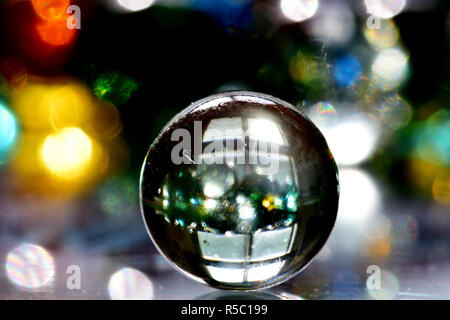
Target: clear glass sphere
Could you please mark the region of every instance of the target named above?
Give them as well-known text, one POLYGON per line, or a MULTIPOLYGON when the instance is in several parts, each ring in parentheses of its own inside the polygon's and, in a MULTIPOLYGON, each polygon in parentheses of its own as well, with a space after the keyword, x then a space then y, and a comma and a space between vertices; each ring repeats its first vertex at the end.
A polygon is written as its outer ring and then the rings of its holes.
POLYGON ((296 274, 309 263, 325 243, 334 225, 337 212, 339 190, 336 164, 324 138, 311 121, 289 104, 271 96, 252 92, 227 92, 211 96, 194 103, 171 120, 152 144, 143 166, 141 180, 141 203, 144 220, 153 242, 172 265, 192 278, 217 288, 249 290, 269 287, 283 282, 296 274))

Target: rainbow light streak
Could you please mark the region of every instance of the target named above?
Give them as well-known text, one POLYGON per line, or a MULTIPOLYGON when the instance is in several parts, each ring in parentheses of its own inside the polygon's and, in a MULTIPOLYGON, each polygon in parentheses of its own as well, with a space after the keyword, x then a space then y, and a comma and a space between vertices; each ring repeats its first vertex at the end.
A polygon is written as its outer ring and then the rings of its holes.
POLYGON ((328 115, 332 115, 336 114, 336 111, 333 105, 327 102, 320 102, 316 104, 313 107, 314 112, 319 116, 328 115))

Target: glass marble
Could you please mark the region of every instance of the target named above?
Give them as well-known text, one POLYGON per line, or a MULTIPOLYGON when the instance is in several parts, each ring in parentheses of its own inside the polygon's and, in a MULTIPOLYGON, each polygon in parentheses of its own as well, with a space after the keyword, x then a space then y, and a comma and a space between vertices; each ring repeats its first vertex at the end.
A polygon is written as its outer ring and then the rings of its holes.
POLYGON ((291 105, 277 98, 260 93, 235 91, 216 94, 196 102, 174 117, 161 132, 151 146, 143 165, 141 176, 141 204, 144 222, 155 245, 172 266, 191 278, 220 289, 247 290, 259 289, 277 285, 299 273, 308 264, 324 245, 335 223, 339 194, 337 166, 323 136, 310 120, 291 105))

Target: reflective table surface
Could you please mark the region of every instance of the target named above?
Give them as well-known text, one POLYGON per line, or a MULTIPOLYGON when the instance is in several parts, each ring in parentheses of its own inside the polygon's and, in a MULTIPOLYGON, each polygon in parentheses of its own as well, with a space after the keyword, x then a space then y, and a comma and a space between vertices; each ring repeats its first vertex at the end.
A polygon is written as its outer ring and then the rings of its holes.
MULTIPOLYGON (((324 248, 304 271, 281 285, 263 291, 243 292, 216 290, 191 280, 172 268, 156 250, 145 229, 134 194, 118 208, 103 198, 101 188, 94 196, 68 203, 56 203, 31 196, 19 198, 5 189, 1 191, 0 208, 0 299, 297 299, 450 299, 450 248, 449 233, 450 223, 448 206, 434 202, 406 199, 398 196, 394 189, 385 186, 372 173, 359 169, 341 169, 340 174, 342 188, 338 218, 334 229, 324 248)), ((7 181, 7 176, 3 175, 2 181, 7 181)))

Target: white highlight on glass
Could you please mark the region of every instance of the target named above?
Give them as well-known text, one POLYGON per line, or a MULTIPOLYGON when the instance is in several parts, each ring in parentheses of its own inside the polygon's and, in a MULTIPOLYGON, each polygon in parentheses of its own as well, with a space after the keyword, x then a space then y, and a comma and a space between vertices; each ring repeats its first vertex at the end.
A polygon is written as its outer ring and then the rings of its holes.
POLYGON ((42 247, 32 244, 22 244, 8 253, 5 265, 7 276, 10 281, 17 286, 29 289, 37 289, 48 285, 53 281, 55 273, 55 269, 52 256, 42 247))
POLYGON ((263 264, 260 266, 253 267, 249 269, 247 279, 247 281, 251 282, 256 281, 264 281, 271 278, 275 276, 279 273, 285 262, 286 261, 278 261, 271 263, 263 264))
POLYGON ((314 16, 319 6, 319 0, 281 0, 280 6, 283 13, 288 19, 298 22, 308 19, 314 16))
POLYGON ((365 4, 367 9, 367 12, 372 15, 384 19, 389 19, 399 14, 404 8, 406 4, 406 0, 365 0, 365 4))
POLYGON ((241 117, 233 117, 231 118, 225 118, 215 119, 210 122, 203 136, 203 142, 209 142, 218 140, 235 139, 244 139, 244 133, 242 121, 241 117))
POLYGON ((112 275, 109 281, 108 288, 109 295, 112 300, 149 300, 153 299, 154 295, 154 290, 152 282, 145 274, 135 269, 131 268, 122 268, 117 272, 112 275))
POLYGON ((245 273, 245 269, 237 268, 225 268, 210 266, 206 266, 207 270, 212 278, 217 281, 221 282, 230 283, 239 283, 244 281, 245 273))
POLYGON ((237 283, 247 281, 249 282, 264 281, 278 274, 284 264, 284 261, 274 261, 276 262, 262 264, 260 265, 251 267, 247 269, 224 268, 212 266, 208 266, 206 267, 212 278, 217 281, 228 283, 237 283), (245 274, 247 270, 247 278, 245 274))
POLYGON ((285 144, 279 128, 273 121, 265 119, 248 119, 248 134, 250 139, 283 145, 285 144))

